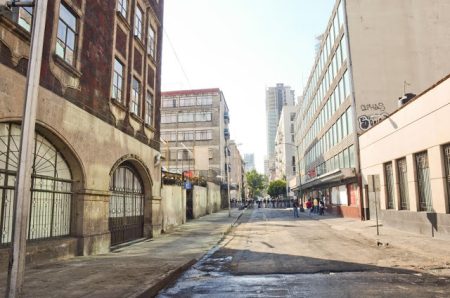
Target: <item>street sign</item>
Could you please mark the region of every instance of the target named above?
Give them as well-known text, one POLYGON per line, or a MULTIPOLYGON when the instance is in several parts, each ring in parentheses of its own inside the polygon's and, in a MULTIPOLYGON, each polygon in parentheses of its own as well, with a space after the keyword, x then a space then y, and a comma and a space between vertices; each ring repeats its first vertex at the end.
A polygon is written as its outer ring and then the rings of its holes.
POLYGON ((188 180, 184 182, 184 189, 188 190, 192 189, 192 183, 188 180))

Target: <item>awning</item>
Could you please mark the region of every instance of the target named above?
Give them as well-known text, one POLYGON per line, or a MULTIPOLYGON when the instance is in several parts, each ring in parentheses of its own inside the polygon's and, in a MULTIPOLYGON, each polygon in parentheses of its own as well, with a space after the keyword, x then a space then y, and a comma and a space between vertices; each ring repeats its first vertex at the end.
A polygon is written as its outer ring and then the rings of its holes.
POLYGON ((322 184, 327 184, 335 182, 339 182, 342 180, 344 180, 357 177, 356 176, 355 169, 353 168, 341 168, 343 169, 338 169, 324 174, 316 177, 301 185, 301 189, 303 190, 322 184))

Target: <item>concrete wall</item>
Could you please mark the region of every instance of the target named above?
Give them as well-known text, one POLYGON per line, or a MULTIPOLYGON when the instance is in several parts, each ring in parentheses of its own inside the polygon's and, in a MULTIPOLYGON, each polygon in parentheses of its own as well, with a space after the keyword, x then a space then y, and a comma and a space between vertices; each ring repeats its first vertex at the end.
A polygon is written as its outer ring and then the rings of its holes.
POLYGON ((208 202, 207 189, 206 187, 198 186, 194 185, 196 186, 193 186, 193 217, 194 219, 198 218, 207 214, 207 208, 208 202))
POLYGON ((209 214, 217 212, 220 210, 221 203, 221 199, 220 186, 210 182, 208 182, 207 185, 208 193, 207 191, 208 199, 208 204, 207 213, 209 214))
POLYGON ((450 67, 450 60, 448 56, 450 48, 450 0, 432 0, 428 1, 410 0, 345 0, 348 23, 348 30, 355 96, 356 100, 357 128, 361 131, 360 123, 366 119, 383 119, 397 109, 397 99, 403 95, 404 91, 418 94, 449 73, 450 67))
POLYGON ((413 230, 420 233, 427 233, 431 231, 430 225, 435 225, 435 233, 448 233, 448 223, 450 219, 450 205, 445 172, 443 150, 442 145, 450 143, 450 134, 448 129, 450 125, 450 76, 447 76, 443 81, 429 89, 420 96, 365 133, 360 136, 361 165, 363 184, 368 184, 368 175, 378 175, 380 179, 380 189, 379 193, 380 205, 385 222, 409 230, 413 230), (429 170, 429 176, 431 189, 432 211, 420 211, 419 202, 415 160, 415 153, 427 151, 429 170), (409 210, 400 210, 399 197, 399 184, 396 167, 397 160, 406 157, 407 171, 407 185, 409 198, 408 202, 409 210), (383 165, 387 162, 392 162, 394 171, 394 209, 383 211, 387 209, 386 194, 387 192, 383 165))
POLYGON ((161 195, 162 229, 163 232, 167 232, 175 227, 185 223, 186 221, 186 192, 181 186, 173 185, 163 185, 161 191, 161 195))

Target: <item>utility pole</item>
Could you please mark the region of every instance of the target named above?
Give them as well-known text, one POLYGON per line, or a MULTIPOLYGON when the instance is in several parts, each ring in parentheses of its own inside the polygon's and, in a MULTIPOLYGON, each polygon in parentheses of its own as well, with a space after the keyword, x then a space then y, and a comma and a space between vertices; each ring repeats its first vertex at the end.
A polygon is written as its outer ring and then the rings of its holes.
POLYGON ((25 265, 27 232, 31 193, 31 179, 32 171, 36 113, 39 87, 44 35, 46 19, 47 5, 48 0, 37 0, 33 1, 8 1, 8 6, 34 6, 30 51, 30 56, 28 64, 28 72, 26 84, 26 93, 22 123, 19 159, 19 166, 15 188, 14 202, 13 233, 8 271, 8 281, 6 293, 6 297, 12 298, 21 296, 22 289, 24 278, 25 265))
POLYGON ((228 205, 229 217, 231 217, 231 209, 230 204, 231 206, 230 193, 230 157, 231 151, 230 151, 228 139, 226 139, 227 156, 226 158, 227 164, 226 168, 227 174, 227 187, 228 205))

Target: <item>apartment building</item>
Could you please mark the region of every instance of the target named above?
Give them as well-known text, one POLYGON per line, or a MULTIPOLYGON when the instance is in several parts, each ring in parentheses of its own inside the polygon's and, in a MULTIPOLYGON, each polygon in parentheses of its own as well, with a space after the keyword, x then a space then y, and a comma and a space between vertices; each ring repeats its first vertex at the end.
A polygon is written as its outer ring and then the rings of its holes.
POLYGON ((207 89, 168 91, 162 93, 161 120, 161 136, 166 145, 163 146, 162 151, 165 158, 164 166, 166 171, 198 177, 205 177, 211 179, 219 179, 226 184, 226 148, 230 135, 228 126, 230 119, 228 108, 223 92, 217 88, 207 89))
POLYGON ((275 87, 270 87, 266 89, 266 121, 267 129, 266 127, 267 139, 267 155, 265 163, 269 164, 266 170, 265 168, 265 175, 272 181, 275 177, 275 139, 281 114, 282 110, 284 106, 295 106, 295 92, 290 87, 285 85, 281 83, 277 83, 275 87))
MULTIPOLYGON (((57 0, 48 2, 36 123, 31 205, 28 232, 28 256, 34 261, 42 258, 92 254, 109 252, 111 246, 139 238, 156 236, 161 232, 160 203, 161 168, 158 162, 160 153, 159 117, 163 0, 125 0, 111 1, 57 0)), ((21 126, 33 15, 32 8, 15 8, 0 15, 0 155, 0 254, 7 254, 11 242, 14 187, 17 171, 21 126)))
POLYGON ((417 93, 425 89, 434 82, 445 76, 450 68, 450 62, 447 58, 450 47, 448 36, 448 30, 450 23, 450 2, 443 0, 422 1, 402 0, 395 1, 377 0, 372 1, 350 0, 337 0, 322 38, 320 50, 316 58, 303 94, 297 124, 299 130, 296 141, 299 148, 299 168, 301 179, 300 189, 305 198, 321 197, 325 199, 330 211, 353 217, 362 217, 360 166, 358 135, 375 125, 397 109, 397 99, 406 93, 417 93))
POLYGON ((296 115, 296 106, 284 106, 281 113, 275 140, 275 150, 274 154, 275 158, 275 179, 285 180, 288 181, 297 174, 297 168, 295 144, 294 123, 296 115))

